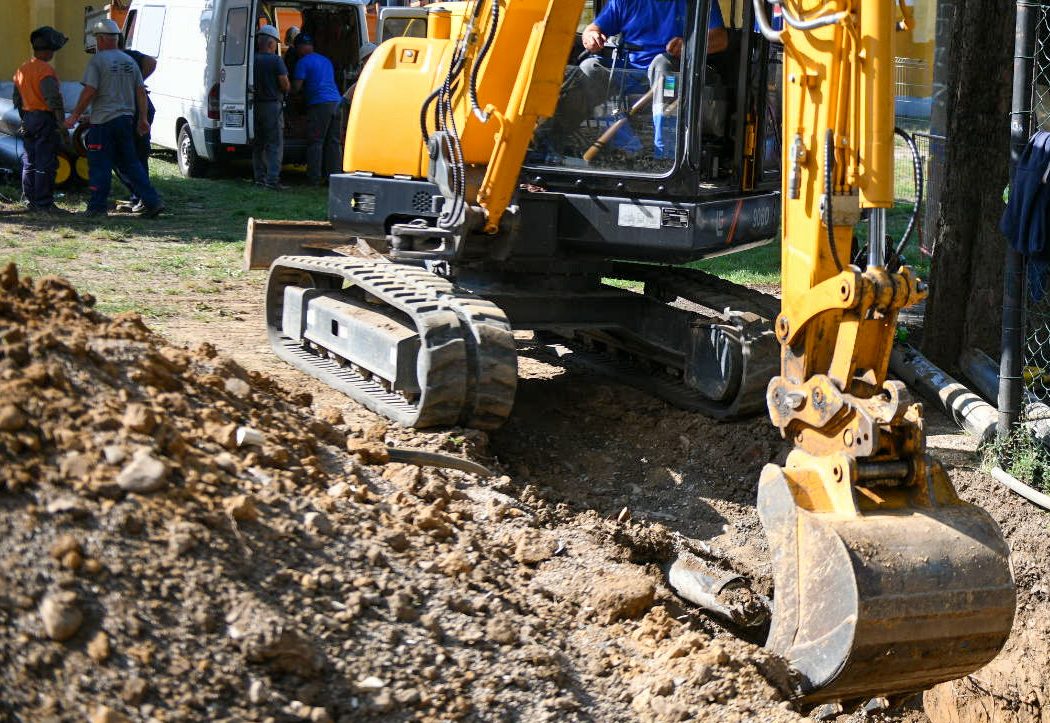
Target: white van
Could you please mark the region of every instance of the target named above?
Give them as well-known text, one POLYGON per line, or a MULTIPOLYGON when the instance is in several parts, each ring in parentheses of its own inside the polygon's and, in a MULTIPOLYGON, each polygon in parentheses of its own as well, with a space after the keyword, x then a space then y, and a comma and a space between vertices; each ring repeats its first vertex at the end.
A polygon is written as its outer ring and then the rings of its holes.
MULTIPOLYGON (((341 92, 346 90, 359 74, 362 58, 374 47, 368 40, 364 0, 133 0, 124 25, 125 47, 157 58, 157 69, 146 82, 157 113, 152 128, 152 143, 176 151, 181 172, 187 176, 202 176, 208 164, 246 153, 253 136, 253 91, 254 31, 269 22, 283 34, 293 25, 314 36, 316 50, 332 60, 341 92)), ((285 162, 302 162, 305 157, 305 111, 293 101, 285 112, 285 162)))

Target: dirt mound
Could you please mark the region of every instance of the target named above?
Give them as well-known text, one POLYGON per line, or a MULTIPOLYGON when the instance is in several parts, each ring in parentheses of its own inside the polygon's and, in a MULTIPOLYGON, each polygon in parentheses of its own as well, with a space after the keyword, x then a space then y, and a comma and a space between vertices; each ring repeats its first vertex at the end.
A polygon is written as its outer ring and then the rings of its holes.
POLYGON ((986 667, 966 678, 936 687, 924 695, 926 711, 934 723, 1050 723, 1050 533, 1050 515, 1004 488, 988 475, 972 472, 967 475, 954 475, 965 497, 986 508, 999 524, 1010 546, 1012 564, 1017 587, 1017 612, 1010 637, 1001 654, 986 667))
POLYGON ((422 436, 345 422, 339 409, 310 410, 309 400, 200 346, 192 351, 168 346, 133 316, 104 317, 61 279, 21 280, 10 266, 0 276, 0 546, 0 714, 27 720, 397 720, 422 719, 625 720, 798 720, 783 696, 785 667, 756 646, 727 636, 679 606, 658 566, 672 546, 672 531, 650 521, 619 520, 547 499, 507 477, 487 481, 461 472, 382 463, 385 441, 412 441, 433 451, 469 451, 492 465, 487 436, 460 430, 422 436))

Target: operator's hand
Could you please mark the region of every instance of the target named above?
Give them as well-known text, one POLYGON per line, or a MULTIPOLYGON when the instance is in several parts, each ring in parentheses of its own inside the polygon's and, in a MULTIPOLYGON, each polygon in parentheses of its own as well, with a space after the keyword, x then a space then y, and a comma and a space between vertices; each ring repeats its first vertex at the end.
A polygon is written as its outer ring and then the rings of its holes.
POLYGON ((139 135, 143 136, 147 135, 150 131, 150 125, 147 119, 143 118, 138 120, 137 130, 139 135))
POLYGON ((596 26, 590 25, 582 32, 582 42, 586 50, 592 53, 598 53, 605 47, 607 40, 607 36, 596 26))
POLYGON ((676 37, 669 41, 666 47, 666 52, 674 58, 678 58, 681 56, 683 45, 683 37, 676 37))
POLYGON ((64 120, 64 127, 67 129, 72 129, 76 125, 78 121, 80 116, 76 114, 72 114, 64 120))

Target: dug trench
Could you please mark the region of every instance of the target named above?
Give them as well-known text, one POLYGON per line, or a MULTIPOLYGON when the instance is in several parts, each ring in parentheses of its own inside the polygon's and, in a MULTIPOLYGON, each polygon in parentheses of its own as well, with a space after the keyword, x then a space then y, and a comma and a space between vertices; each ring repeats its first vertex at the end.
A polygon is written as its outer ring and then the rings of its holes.
MULTIPOLYGON (((29 280, 9 266, 0 277, 0 525, 0 715, 16 720, 630 720, 793 721, 803 716, 786 697, 791 679, 783 662, 761 650, 761 634, 742 637, 678 599, 666 584, 666 566, 684 544, 717 566, 750 576, 759 592, 771 592, 766 546, 753 505, 758 470, 784 453, 783 443, 765 419, 719 425, 643 394, 555 364, 523 342, 517 408, 506 427, 489 435, 460 428, 422 433, 390 427, 362 408, 275 360, 268 352, 251 282, 223 295, 233 315, 224 329, 174 317, 153 333, 135 315, 102 316, 68 284, 56 279, 29 280), (494 478, 388 462, 387 444, 467 457, 496 471, 494 478)), ((1001 659, 969 679, 926 695, 926 708, 934 721, 1039 720, 1046 696, 1047 519, 995 488, 968 452, 955 452, 946 460, 963 494, 989 507, 1010 538, 1021 600, 1014 635, 1001 659)), ((887 719, 927 720, 916 702, 887 719)))

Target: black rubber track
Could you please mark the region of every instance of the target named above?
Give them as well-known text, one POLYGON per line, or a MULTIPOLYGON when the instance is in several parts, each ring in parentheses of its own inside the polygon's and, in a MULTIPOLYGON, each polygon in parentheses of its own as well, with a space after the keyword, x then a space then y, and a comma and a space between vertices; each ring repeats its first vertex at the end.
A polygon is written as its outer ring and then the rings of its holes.
POLYGON ((459 292, 448 280, 420 268, 377 260, 306 257, 281 257, 271 266, 266 295, 268 335, 275 353, 282 359, 344 393, 374 411, 408 428, 463 425, 492 430, 502 424, 512 409, 517 377, 517 360, 511 328, 503 312, 493 304, 459 292), (294 284, 336 290, 352 285, 410 318, 421 338, 417 372, 421 394, 413 402, 356 372, 342 360, 330 358, 326 351, 306 348, 300 340, 284 336, 281 326, 285 287, 294 284))
POLYGON ((773 324, 781 304, 777 298, 694 269, 660 267, 623 263, 615 266, 613 277, 643 282, 659 296, 676 299, 711 310, 711 314, 697 315, 705 323, 720 327, 724 335, 738 350, 741 368, 734 395, 729 400, 715 400, 685 382, 682 374, 655 370, 642 359, 611 346, 603 335, 595 335, 595 339, 609 350, 597 352, 572 343, 553 345, 551 350, 565 361, 578 364, 661 398, 677 407, 722 420, 738 419, 759 414, 766 409, 766 392, 770 379, 780 371, 780 347, 773 332, 773 324))

